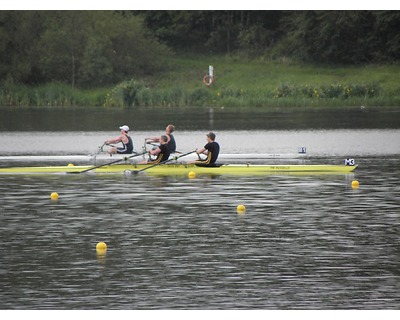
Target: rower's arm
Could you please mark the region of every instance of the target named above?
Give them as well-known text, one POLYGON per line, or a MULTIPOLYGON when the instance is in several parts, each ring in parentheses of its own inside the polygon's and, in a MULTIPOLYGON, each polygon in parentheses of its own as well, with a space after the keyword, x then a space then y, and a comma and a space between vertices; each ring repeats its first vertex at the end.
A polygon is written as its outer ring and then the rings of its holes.
POLYGON ((150 138, 145 138, 145 141, 148 142, 159 142, 160 140, 160 138, 158 137, 148 137, 150 138))
POLYGON ((201 153, 205 154, 208 153, 205 151, 207 151, 204 147, 199 149, 195 152, 198 154, 203 154, 201 153))
POLYGON ((105 141, 105 144, 108 144, 106 145, 114 143, 118 143, 122 141, 122 136, 120 136, 118 137, 113 139, 109 139, 105 141))
POLYGON ((161 151, 161 149, 159 148, 154 149, 156 150, 151 150, 150 149, 149 154, 154 155, 158 155, 161 151))

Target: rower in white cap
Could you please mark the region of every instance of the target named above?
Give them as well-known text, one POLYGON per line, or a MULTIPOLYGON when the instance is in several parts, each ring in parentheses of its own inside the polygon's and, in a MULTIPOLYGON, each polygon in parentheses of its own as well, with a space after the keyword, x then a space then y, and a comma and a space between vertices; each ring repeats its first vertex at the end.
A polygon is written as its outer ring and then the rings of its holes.
POLYGON ((133 148, 134 148, 132 139, 128 134, 129 130, 130 130, 128 126, 124 125, 118 128, 121 130, 121 135, 115 138, 109 139, 104 142, 105 145, 108 145, 122 142, 122 147, 118 147, 112 146, 109 152, 111 153, 126 154, 132 154, 133 152, 133 148))

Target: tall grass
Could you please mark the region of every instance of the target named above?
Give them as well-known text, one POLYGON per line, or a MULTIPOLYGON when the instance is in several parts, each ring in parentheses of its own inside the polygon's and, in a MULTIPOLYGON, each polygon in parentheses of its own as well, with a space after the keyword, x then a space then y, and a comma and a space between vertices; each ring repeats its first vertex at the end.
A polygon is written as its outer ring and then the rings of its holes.
POLYGON ((79 90, 81 89, 71 88, 69 85, 53 83, 36 87, 20 86, 7 84, 0 87, 0 105, 3 106, 60 106, 66 107, 73 106, 102 106, 104 103, 104 99, 109 89, 79 90))
POLYGON ((258 60, 247 61, 233 57, 203 57, 179 58, 171 61, 167 71, 144 79, 133 78, 110 88, 88 89, 74 89, 64 84, 51 84, 34 87, 4 85, 0 87, 0 105, 5 106, 97 106, 130 108, 141 107, 227 107, 232 108, 253 107, 257 108, 311 106, 358 106, 363 105, 400 106, 400 65, 343 67, 322 67, 307 65, 296 65, 290 62, 281 63, 258 60), (206 87, 202 82, 203 76, 207 73, 209 64, 214 65, 215 81, 211 87, 206 87))

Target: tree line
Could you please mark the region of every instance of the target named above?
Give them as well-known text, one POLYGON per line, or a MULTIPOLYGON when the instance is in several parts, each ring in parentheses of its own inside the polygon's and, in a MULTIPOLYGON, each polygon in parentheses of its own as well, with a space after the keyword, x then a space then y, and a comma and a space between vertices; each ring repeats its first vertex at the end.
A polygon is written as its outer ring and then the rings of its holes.
POLYGON ((169 54, 170 50, 167 46, 158 41, 144 25, 142 18, 129 13, 108 11, 0 11, 0 76, 3 81, 16 83, 37 84, 49 82, 56 82, 69 83, 73 86, 81 86, 100 87, 119 82, 136 75, 149 74, 159 71, 163 64, 163 58, 169 54))
POLYGON ((234 53, 252 57, 261 56, 272 59, 282 56, 286 56, 304 62, 312 63, 351 64, 398 61, 400 57, 400 11, 193 11, 147 11, 139 14, 144 17, 145 25, 150 28, 157 37, 175 49, 226 54, 234 53))
POLYGON ((357 64, 398 62, 400 57, 400 11, 244 11, 229 11, 0 11, 0 83, 13 83, 34 85, 51 82, 69 83, 74 87, 101 87, 137 77, 153 76, 168 69, 170 59, 174 54, 181 55, 203 54, 208 55, 235 55, 246 59, 259 58, 273 60, 285 57, 300 62, 319 64, 357 64))

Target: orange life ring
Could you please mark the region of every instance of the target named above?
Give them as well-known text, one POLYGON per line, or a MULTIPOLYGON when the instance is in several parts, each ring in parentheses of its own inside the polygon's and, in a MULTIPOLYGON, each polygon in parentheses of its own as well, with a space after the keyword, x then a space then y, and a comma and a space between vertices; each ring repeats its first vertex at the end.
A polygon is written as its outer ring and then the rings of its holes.
POLYGON ((205 75, 203 79, 203 83, 208 87, 211 86, 214 80, 214 78, 213 77, 209 75, 205 75))

